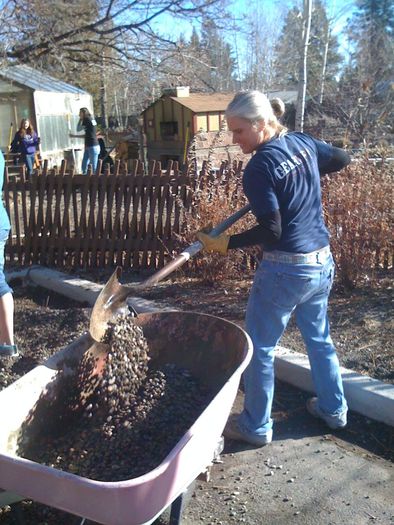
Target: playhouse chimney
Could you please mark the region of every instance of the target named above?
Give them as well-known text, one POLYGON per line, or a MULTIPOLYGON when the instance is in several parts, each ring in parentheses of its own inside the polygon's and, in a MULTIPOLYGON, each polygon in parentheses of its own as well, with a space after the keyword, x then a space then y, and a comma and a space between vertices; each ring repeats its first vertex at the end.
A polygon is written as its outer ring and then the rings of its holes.
POLYGON ((190 94, 190 90, 189 86, 179 86, 175 87, 165 88, 163 90, 163 94, 168 96, 183 97, 188 97, 190 94))

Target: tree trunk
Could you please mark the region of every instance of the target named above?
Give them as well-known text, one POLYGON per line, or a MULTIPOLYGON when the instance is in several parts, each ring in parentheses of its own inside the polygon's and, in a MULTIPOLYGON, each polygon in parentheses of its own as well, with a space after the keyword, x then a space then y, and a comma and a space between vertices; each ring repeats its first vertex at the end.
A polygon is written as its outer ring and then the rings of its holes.
POLYGON ((323 62, 322 69, 321 82, 319 98, 319 104, 323 103, 325 84, 325 80, 327 64, 328 51, 329 47, 330 35, 330 23, 331 22, 327 21, 327 27, 325 37, 323 62))
POLYGON ((310 31, 312 12, 312 4, 313 0, 304 0, 303 5, 303 33, 302 37, 303 43, 303 52, 301 58, 299 72, 299 76, 298 95, 295 122, 295 129, 302 132, 304 124, 305 99, 306 95, 307 77, 307 61, 310 31))
POLYGON ((106 66, 105 57, 103 53, 102 60, 102 66, 100 80, 101 85, 100 86, 100 104, 101 108, 102 126, 102 130, 106 130, 108 126, 107 123, 107 91, 106 87, 105 68, 106 66))
POLYGON ((119 106, 117 94, 117 92, 115 89, 114 94, 114 106, 115 120, 116 120, 118 124, 117 123, 116 127, 122 126, 122 121, 121 112, 119 106))

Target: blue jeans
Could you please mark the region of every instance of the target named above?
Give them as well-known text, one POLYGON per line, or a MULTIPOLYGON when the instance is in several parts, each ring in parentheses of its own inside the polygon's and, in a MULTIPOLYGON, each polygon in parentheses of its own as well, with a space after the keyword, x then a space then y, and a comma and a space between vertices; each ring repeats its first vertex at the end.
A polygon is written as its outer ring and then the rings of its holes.
POLYGON ((244 374, 245 397, 244 408, 238 423, 247 431, 259 435, 264 434, 273 427, 271 413, 274 391, 274 350, 282 335, 293 312, 305 343, 311 367, 312 377, 321 409, 328 414, 338 414, 347 409, 337 355, 330 334, 327 313, 328 299, 334 277, 335 265, 331 254, 320 264, 287 264, 262 260, 256 273, 248 302, 246 316, 246 329, 251 337, 254 347, 253 357, 244 374))
POLYGON ((82 163, 82 173, 86 175, 87 171, 88 164, 89 162, 92 166, 93 173, 95 173, 97 168, 98 160, 100 151, 100 147, 101 146, 97 145, 96 146, 92 146, 88 147, 85 148, 82 163))
POLYGON ((34 153, 32 154, 26 154, 24 157, 24 161, 27 169, 27 173, 29 177, 32 173, 34 164, 35 156, 35 155, 34 153))

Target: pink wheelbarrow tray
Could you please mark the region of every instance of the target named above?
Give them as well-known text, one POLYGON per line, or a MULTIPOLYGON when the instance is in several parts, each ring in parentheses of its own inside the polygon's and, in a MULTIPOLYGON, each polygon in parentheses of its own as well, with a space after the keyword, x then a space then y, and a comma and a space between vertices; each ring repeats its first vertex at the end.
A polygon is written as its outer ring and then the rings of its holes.
POLYGON ((148 341, 153 364, 171 363, 187 368, 213 393, 209 404, 166 457, 155 469, 139 477, 118 482, 100 482, 34 462, 18 456, 17 443, 22 424, 34 408, 43 392, 54 382, 65 358, 76 365, 83 354, 92 344, 91 337, 87 333, 53 356, 43 365, 37 367, 0 393, 0 410, 2 421, 0 430, 0 506, 23 499, 30 499, 75 515, 107 525, 147 525, 153 523, 170 505, 177 507, 180 515, 180 497, 200 473, 211 464, 236 395, 242 373, 251 359, 252 345, 250 338, 240 327, 228 321, 209 315, 184 312, 163 312, 138 315, 137 321, 142 327, 148 341))

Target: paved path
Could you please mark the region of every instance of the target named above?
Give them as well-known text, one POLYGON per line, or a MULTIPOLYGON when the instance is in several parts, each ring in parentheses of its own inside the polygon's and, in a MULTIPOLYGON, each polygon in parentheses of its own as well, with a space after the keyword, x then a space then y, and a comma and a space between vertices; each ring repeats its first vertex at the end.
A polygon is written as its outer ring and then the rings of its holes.
MULTIPOLYGON (((361 525, 375 523, 381 525, 394 524, 394 463, 373 453, 380 438, 385 440, 386 448, 389 441, 394 445, 394 429, 377 424, 350 412, 348 429, 332 433, 324 424, 307 413, 303 405, 308 395, 283 383, 276 388, 274 441, 266 447, 256 448, 233 441, 226 443, 221 459, 223 463, 215 464, 211 470, 211 480, 196 482, 194 494, 185 507, 183 525, 245 523, 249 525, 361 525)), ((242 394, 240 391, 233 410, 238 413, 242 405, 242 394)))

